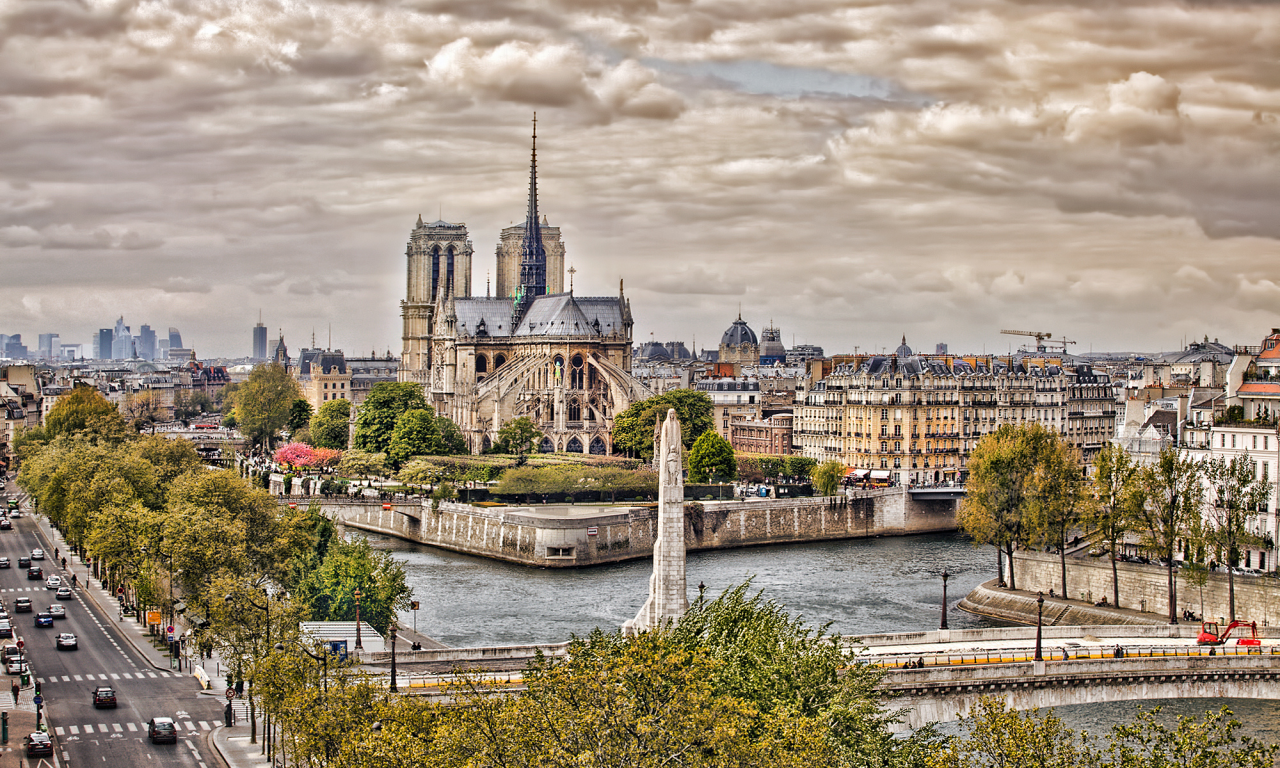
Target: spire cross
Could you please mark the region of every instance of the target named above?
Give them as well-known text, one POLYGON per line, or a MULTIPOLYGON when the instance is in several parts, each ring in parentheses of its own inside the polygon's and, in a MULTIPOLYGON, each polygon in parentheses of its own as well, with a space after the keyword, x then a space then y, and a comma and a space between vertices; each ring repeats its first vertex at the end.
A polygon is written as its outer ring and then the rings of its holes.
POLYGON ((576 268, 570 266, 567 271, 569 275, 570 279, 570 292, 572 295, 573 291, 574 276, 576 272, 576 268))

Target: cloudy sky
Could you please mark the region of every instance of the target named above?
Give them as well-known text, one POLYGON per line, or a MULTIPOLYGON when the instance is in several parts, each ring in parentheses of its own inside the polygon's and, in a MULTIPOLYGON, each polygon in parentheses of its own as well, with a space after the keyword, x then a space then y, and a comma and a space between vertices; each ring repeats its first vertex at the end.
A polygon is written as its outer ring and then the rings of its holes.
POLYGON ((83 342, 122 313, 132 328, 177 326, 201 356, 247 354, 258 313, 295 348, 317 337, 349 351, 398 350, 406 241, 417 216, 466 222, 476 249, 472 291, 483 294, 499 229, 524 217, 531 113, 538 111, 541 208, 563 232, 578 294, 614 294, 622 278, 636 318, 636 337, 714 344, 739 310, 758 332, 771 319, 791 338, 836 352, 895 345, 904 332, 917 349, 1005 350, 1004 328, 1051 331, 1080 342, 1076 349, 1169 349, 1203 335, 1255 344, 1280 318, 1280 4, 1137 2, 725 0, 351 0, 0 0, 0 247, 4 254, 2 333, 60 332, 65 342, 83 342))

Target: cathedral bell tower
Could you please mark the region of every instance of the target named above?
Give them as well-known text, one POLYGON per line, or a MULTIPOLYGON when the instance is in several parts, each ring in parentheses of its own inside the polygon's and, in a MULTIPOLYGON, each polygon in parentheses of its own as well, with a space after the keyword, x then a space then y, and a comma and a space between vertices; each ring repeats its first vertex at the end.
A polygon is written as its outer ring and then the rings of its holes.
POLYGON ((401 304, 403 346, 399 380, 430 384, 431 370, 437 356, 435 338, 442 330, 444 304, 446 299, 469 296, 473 247, 464 224, 438 220, 425 225, 420 215, 407 244, 407 283, 406 298, 401 304))

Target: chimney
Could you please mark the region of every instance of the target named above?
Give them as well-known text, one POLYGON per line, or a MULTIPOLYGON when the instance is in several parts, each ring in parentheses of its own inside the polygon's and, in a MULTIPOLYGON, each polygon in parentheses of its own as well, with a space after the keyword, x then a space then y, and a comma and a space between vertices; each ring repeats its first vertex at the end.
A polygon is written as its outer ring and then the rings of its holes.
MULTIPOLYGON (((1176 429, 1177 445, 1182 447, 1183 443, 1185 424, 1189 415, 1189 410, 1190 396, 1186 394, 1178 395, 1177 404, 1177 422, 1176 429)), ((1194 393, 1194 387, 1191 392, 1194 393)))

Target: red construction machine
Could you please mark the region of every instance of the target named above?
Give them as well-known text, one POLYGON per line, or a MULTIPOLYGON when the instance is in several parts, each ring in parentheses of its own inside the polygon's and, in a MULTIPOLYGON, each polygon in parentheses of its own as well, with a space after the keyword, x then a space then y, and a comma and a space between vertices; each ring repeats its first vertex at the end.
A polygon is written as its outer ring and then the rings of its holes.
POLYGON ((1239 637, 1235 640, 1237 645, 1248 646, 1260 646, 1261 642, 1257 634, 1257 622, 1248 622, 1236 620, 1230 623, 1224 630, 1220 632, 1218 623, 1213 621, 1203 622, 1197 640, 1197 645, 1212 645, 1216 646, 1226 644, 1233 630, 1240 628, 1246 628, 1252 631, 1250 637, 1239 637))

